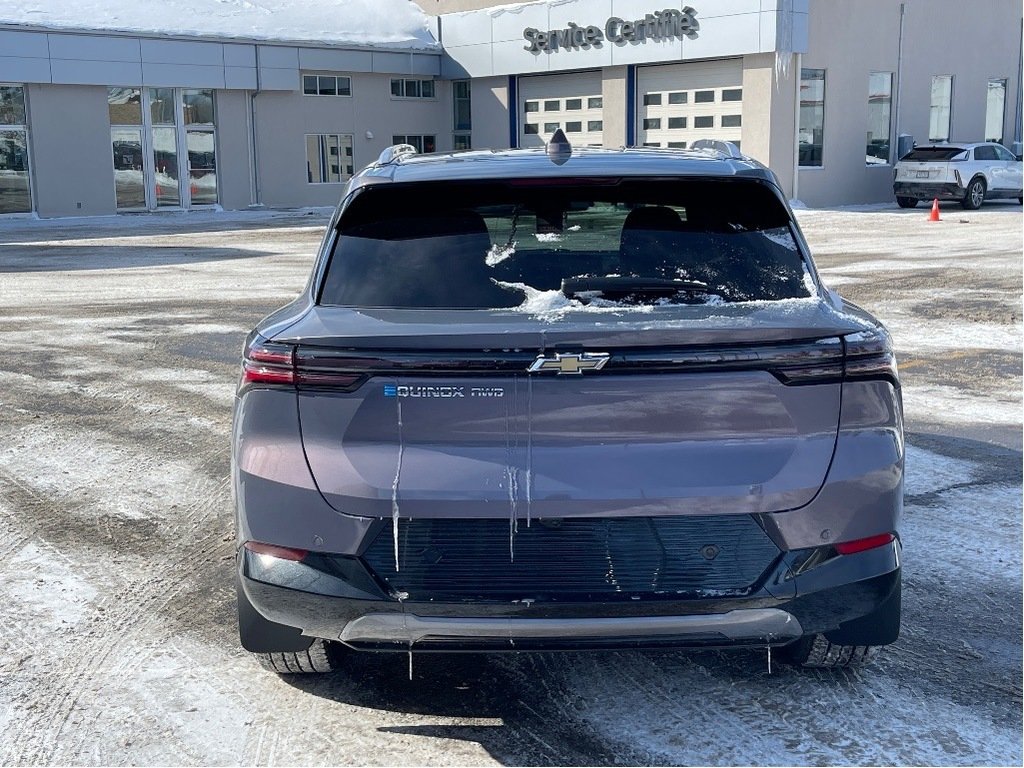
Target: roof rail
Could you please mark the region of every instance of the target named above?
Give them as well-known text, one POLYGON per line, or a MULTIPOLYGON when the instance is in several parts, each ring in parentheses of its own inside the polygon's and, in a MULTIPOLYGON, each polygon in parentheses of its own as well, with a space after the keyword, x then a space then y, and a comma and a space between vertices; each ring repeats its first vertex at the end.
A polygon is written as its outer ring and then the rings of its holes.
POLYGON ((403 156, 411 154, 417 154, 417 150, 413 145, 407 144, 396 144, 389 147, 382 151, 377 160, 377 165, 386 165, 395 162, 403 156))
POLYGON ((708 150, 716 152, 730 159, 748 159, 740 151, 739 147, 734 143, 727 141, 711 139, 700 139, 691 143, 690 148, 696 150, 708 150))

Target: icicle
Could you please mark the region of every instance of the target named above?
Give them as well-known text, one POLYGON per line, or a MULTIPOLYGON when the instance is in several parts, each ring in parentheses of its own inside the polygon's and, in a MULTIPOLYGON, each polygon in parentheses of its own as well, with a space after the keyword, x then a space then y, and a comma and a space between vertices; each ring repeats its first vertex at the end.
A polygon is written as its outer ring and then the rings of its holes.
POLYGON ((527 451, 526 474, 526 496, 527 518, 527 527, 529 528, 531 524, 532 512, 532 484, 533 480, 532 463, 533 456, 532 449, 532 425, 533 421, 532 412, 532 377, 528 375, 527 380, 527 451))
POLYGON ((792 0, 782 0, 778 6, 777 23, 781 23, 781 29, 777 29, 776 40, 775 65, 776 91, 780 88, 780 82, 788 78, 793 52, 793 27, 794 23, 793 4, 792 0))
POLYGON ((404 450, 404 444, 402 432, 402 418, 401 399, 396 398, 397 410, 398 439, 399 443, 395 475, 392 486, 392 506, 393 540, 395 567, 396 572, 400 571, 399 562, 399 512, 398 491, 403 458, 404 450))

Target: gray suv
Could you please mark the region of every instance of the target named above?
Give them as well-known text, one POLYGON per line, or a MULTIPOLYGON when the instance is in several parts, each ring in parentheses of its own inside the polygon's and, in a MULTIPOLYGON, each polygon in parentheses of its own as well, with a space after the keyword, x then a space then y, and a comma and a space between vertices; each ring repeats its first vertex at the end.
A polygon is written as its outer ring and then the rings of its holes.
POLYGON ((573 149, 558 135, 546 149, 419 155, 409 146, 393 147, 350 181, 328 227, 308 285, 297 299, 260 322, 247 339, 234 412, 232 470, 237 519, 238 610, 241 644, 278 673, 330 672, 354 651, 462 651, 767 646, 792 663, 830 667, 859 662, 898 637, 904 447, 900 386, 889 335, 875 318, 824 287, 774 174, 727 144, 690 151, 573 149))

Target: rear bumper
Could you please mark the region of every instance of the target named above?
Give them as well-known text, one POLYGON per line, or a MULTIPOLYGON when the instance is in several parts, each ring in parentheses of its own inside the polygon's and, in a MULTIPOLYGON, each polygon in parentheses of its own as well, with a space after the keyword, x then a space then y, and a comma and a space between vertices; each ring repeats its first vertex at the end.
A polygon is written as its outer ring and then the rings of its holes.
POLYGON ((301 630, 303 635, 338 641, 358 650, 429 651, 568 650, 628 647, 709 647, 785 645, 808 633, 832 633, 848 644, 884 644, 897 639, 900 579, 900 546, 898 542, 854 555, 832 557, 803 572, 796 573, 807 561, 808 552, 789 552, 755 591, 743 596, 640 597, 624 594, 621 600, 571 602, 520 600, 505 602, 412 602, 391 594, 362 567, 358 558, 318 556, 311 565, 241 551, 238 562, 240 583, 246 599, 267 621, 301 630), (872 619, 882 611, 892 612, 895 600, 895 623, 872 619))
POLYGON ((894 182, 894 195, 900 197, 909 197, 921 200, 939 199, 962 200, 966 193, 966 189, 956 183, 928 183, 894 182))

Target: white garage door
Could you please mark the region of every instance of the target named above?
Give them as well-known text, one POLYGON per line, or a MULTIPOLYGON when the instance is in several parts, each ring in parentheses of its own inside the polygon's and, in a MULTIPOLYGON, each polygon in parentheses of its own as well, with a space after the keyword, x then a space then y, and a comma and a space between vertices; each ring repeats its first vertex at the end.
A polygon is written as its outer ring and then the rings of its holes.
POLYGON ((601 73, 597 71, 562 75, 519 77, 520 147, 542 146, 559 127, 564 131, 571 144, 578 146, 601 146, 603 134, 603 110, 601 73))
POLYGON ((638 68, 637 83, 638 102, 637 113, 637 143, 645 146, 685 148, 695 140, 703 138, 725 140, 740 144, 742 137, 742 65, 740 59, 638 68))

